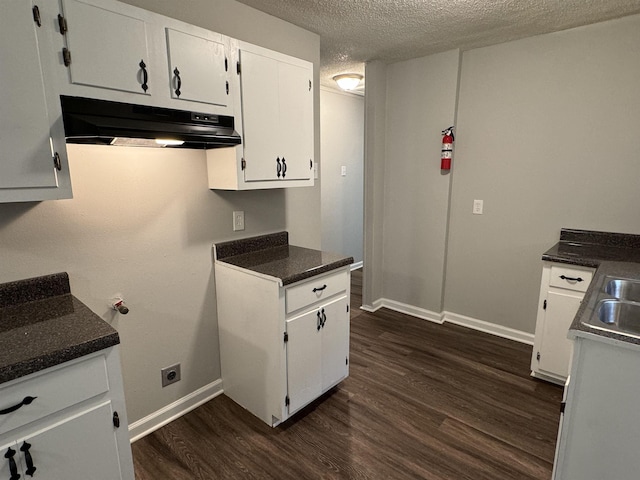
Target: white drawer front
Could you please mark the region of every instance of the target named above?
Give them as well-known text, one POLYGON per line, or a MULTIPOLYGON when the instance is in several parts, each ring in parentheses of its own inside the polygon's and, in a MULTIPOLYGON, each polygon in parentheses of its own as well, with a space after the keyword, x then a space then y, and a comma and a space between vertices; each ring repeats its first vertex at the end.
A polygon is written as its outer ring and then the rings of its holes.
POLYGON ((105 357, 101 355, 63 368, 59 368, 47 373, 40 372, 26 376, 23 381, 11 382, 5 387, 0 386, 0 412, 21 404, 26 397, 37 397, 29 404, 25 404, 11 413, 0 415, 0 435, 95 396, 109 390, 105 357))
POLYGON ((585 292, 587 289, 593 277, 593 269, 582 269, 574 267, 558 266, 551 266, 550 286, 568 289, 571 290, 585 292))
POLYGON ((348 284, 348 273, 343 270, 327 275, 323 275, 312 278, 294 286, 285 289, 286 305, 286 313, 290 313, 311 305, 317 302, 331 297, 336 294, 346 291, 348 284))

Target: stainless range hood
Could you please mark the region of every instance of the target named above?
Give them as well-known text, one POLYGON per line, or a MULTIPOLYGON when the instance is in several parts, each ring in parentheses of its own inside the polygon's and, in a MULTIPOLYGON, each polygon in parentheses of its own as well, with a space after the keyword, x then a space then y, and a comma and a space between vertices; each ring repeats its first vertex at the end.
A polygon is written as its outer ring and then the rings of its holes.
POLYGON ((211 149, 241 144, 241 138, 234 128, 234 118, 230 116, 208 114, 195 112, 77 97, 61 96, 61 102, 66 143, 147 146, 153 145, 158 146, 170 145, 187 148, 211 149))

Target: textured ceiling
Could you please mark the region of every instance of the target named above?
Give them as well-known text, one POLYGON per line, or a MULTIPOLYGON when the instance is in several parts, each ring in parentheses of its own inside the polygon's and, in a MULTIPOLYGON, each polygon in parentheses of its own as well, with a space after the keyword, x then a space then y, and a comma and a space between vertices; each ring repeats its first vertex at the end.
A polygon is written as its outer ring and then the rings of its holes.
POLYGON ((388 63, 427 55, 456 48, 469 49, 598 22, 640 12, 640 0, 237 0, 242 3, 319 34, 321 41, 321 83, 332 86, 331 76, 347 72, 364 73, 364 62, 380 60, 388 63))

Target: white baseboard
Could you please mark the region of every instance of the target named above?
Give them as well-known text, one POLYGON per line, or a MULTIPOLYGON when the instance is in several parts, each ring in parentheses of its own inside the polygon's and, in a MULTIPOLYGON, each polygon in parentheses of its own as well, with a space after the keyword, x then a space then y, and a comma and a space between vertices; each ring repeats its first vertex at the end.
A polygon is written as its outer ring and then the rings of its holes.
POLYGON ((359 262, 352 263, 350 267, 351 271, 353 271, 363 267, 363 261, 359 261, 359 262))
POLYGON ((397 312, 407 314, 422 319, 441 324, 447 322, 462 326, 486 333, 505 338, 529 345, 533 345, 534 341, 534 334, 521 331, 500 325, 446 311, 439 313, 387 299, 383 298, 375 301, 371 306, 362 304, 361 309, 372 313, 384 307, 397 312))
POLYGON ((212 399, 223 393, 222 380, 219 379, 207 385, 147 416, 129 425, 129 432, 131 444, 140 439, 212 399))
POLYGON ((534 341, 534 334, 518 330, 466 316, 453 313, 453 312, 444 311, 443 313, 444 321, 494 335, 512 340, 529 345, 533 345, 534 341))
POLYGON ((406 314, 425 320, 440 324, 444 322, 442 314, 417 307, 392 300, 383 298, 376 301, 372 307, 363 305, 361 309, 370 312, 374 312, 383 307, 397 312, 406 314))

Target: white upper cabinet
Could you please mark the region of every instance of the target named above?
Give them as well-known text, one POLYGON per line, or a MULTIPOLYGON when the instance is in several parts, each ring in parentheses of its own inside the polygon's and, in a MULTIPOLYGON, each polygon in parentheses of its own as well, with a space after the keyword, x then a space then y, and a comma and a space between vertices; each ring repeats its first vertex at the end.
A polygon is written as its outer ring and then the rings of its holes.
POLYGON ((222 40, 218 41, 172 29, 166 29, 168 51, 170 86, 172 98, 225 106, 230 104, 229 83, 227 78, 228 64, 225 46, 222 40))
POLYGON ((240 42, 237 53, 240 100, 236 99, 235 117, 237 130, 241 133, 243 144, 235 149, 221 149, 208 151, 209 188, 238 190, 303 186, 314 186, 313 170, 314 162, 313 63, 252 45, 240 42))
POLYGON ((120 3, 104 2, 104 6, 98 6, 78 0, 62 0, 64 19, 61 23, 66 40, 65 64, 68 64, 71 83, 104 88, 143 95, 151 93, 153 83, 149 81, 148 72, 150 60, 147 42, 147 28, 144 20, 136 17, 129 11, 121 14, 120 3))
POLYGON ((0 100, 2 107, 0 118, 0 202, 31 201, 72 197, 64 139, 61 125, 54 124, 60 113, 59 102, 46 81, 51 68, 53 35, 50 25, 54 20, 58 9, 50 2, 39 2, 37 6, 30 1, 20 0, 3 0, 0 18, 0 63, 2 70, 0 77, 0 100))

